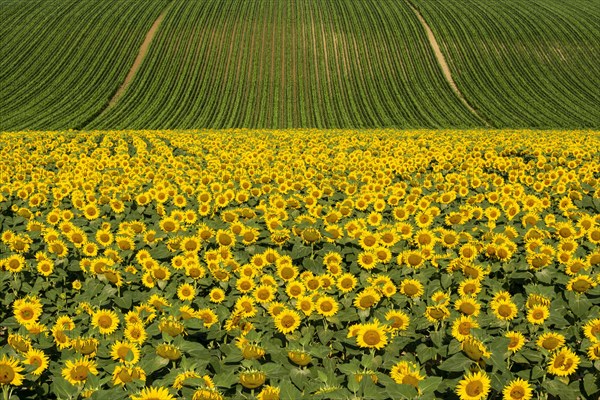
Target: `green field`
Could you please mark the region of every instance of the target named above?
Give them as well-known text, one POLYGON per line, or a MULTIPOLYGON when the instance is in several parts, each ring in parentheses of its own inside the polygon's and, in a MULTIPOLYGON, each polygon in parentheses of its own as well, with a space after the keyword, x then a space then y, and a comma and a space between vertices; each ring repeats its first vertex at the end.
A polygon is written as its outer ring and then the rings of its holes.
POLYGON ((106 2, 37 0, 32 2, 5 0, 0 2, 3 20, 0 53, 0 130, 46 129, 251 128, 359 128, 374 127, 427 128, 506 127, 596 128, 600 126, 600 71, 593 58, 599 51, 600 35, 596 22, 600 16, 600 3, 591 0, 530 2, 519 0, 494 1, 470 0, 467 7, 462 1, 315 1, 182 1, 150 0, 141 8, 132 0, 106 2), (465 104, 447 81, 421 23, 411 6, 417 8, 435 35, 465 104), (107 106, 129 73, 147 33, 162 12, 163 17, 132 80, 115 103, 107 106))

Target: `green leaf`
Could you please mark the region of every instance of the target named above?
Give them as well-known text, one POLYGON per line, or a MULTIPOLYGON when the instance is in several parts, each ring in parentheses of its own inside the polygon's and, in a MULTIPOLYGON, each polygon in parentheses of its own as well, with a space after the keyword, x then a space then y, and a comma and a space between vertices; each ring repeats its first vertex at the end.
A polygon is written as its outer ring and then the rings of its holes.
MULTIPOLYGON (((557 379, 552 380, 544 382, 544 387, 548 392, 550 394, 558 397, 562 400, 569 400, 576 399, 580 393, 577 387, 573 385, 568 386, 564 383, 557 379)), ((578 385, 578 382, 574 382, 574 383, 578 385)))
POLYGON ((443 379, 442 377, 428 377, 423 380, 419 382, 419 387, 424 394, 431 393, 433 393, 439 386, 443 379))
POLYGON ((282 379, 278 385, 280 389, 280 399, 296 399, 301 398, 302 394, 291 381, 287 379, 282 379))
POLYGON ((591 373, 587 373, 583 378, 583 385, 584 391, 586 395, 592 397, 593 394, 597 393, 600 389, 598 386, 598 378, 591 373))
POLYGON ((498 370, 502 372, 508 372, 507 367, 505 360, 505 357, 510 339, 503 337, 499 337, 501 338, 496 338, 491 346, 491 354, 490 361, 494 368, 494 370, 498 370))
POLYGON ((300 243, 296 243, 293 247, 291 252, 291 256, 293 260, 296 260, 310 256, 312 253, 312 248, 308 246, 306 246, 300 243))
POLYGON ((457 353, 443 362, 438 368, 443 371, 454 372, 464 371, 466 369, 474 362, 462 353, 457 353))

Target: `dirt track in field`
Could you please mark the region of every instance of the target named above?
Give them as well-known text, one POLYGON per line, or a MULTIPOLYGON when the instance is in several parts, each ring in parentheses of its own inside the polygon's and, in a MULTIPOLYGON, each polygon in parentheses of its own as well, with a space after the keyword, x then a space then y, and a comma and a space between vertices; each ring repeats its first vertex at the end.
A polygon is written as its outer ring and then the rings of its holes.
POLYGON ((464 105, 464 106, 468 108, 471 113, 478 117, 478 119, 487 123, 468 102, 459 89, 454 80, 444 55, 441 50, 433 32, 425 20, 417 9, 413 5, 409 0, 407 3, 414 13, 425 30, 427 35, 427 37, 432 49, 445 78, 455 93, 464 105))
POLYGON ((128 88, 140 67, 148 51, 148 49, 155 35, 167 12, 169 8, 168 6, 159 16, 148 31, 140 48, 137 56, 125 79, 109 102, 107 109, 115 105, 128 88))

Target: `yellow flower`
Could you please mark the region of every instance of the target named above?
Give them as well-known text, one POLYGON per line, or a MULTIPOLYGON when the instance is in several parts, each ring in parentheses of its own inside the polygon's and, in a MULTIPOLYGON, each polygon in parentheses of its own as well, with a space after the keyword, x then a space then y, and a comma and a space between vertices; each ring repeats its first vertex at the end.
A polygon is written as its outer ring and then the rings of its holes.
POLYGON ((316 305, 316 312, 326 317, 330 317, 335 315, 339 309, 339 305, 333 297, 329 296, 322 296, 317 300, 316 305))
POLYGON ((34 366, 37 368, 31 372, 35 375, 39 375, 48 368, 48 358, 42 350, 35 349, 31 348, 25 355, 25 360, 22 362, 25 364, 34 366))
POLYGON ((600 318, 596 318, 589 321, 583 326, 583 333, 591 342, 595 343, 600 342, 600 318))
POLYGON ((280 390, 279 388, 268 385, 266 385, 257 396, 257 400, 279 400, 280 398, 280 390))
POLYGON ((435 323, 444 320, 450 316, 450 311, 444 306, 428 306, 425 312, 425 316, 430 322, 435 323))
POLYGON ((246 388, 250 389, 254 389, 264 384, 266 380, 266 375, 264 372, 256 370, 247 370, 239 374, 239 380, 242 385, 246 388))
POLYGON ((474 361, 478 361, 484 358, 490 358, 491 354, 482 342, 472 336, 468 336, 461 342, 461 349, 468 357, 474 361))
POLYGON ((358 293, 353 302, 353 305, 360 310, 364 310, 368 309, 372 307, 380 301, 381 295, 373 288, 369 287, 358 293))
POLYGON ((455 309, 462 313, 462 314, 469 315, 476 317, 478 316, 480 312, 481 306, 475 298, 469 297, 460 297, 454 304, 455 309))
POLYGON ((161 387, 155 388, 157 387, 147 387, 142 390, 136 395, 130 395, 130 400, 177 400, 174 396, 170 394, 167 388, 161 387))
POLYGON ((305 366, 309 364, 312 360, 312 358, 310 354, 304 351, 299 351, 295 350, 297 351, 288 351, 288 358, 296 364, 300 366, 305 366))
POLYGON ((116 341, 111 347, 111 358, 114 360, 131 365, 135 364, 139 361, 140 355, 140 351, 137 345, 133 343, 129 343, 124 341, 116 341))
POLYGON ((181 351, 176 347, 175 346, 164 343, 162 343, 156 347, 156 352, 160 357, 173 361, 175 361, 182 357, 181 356, 181 351))
POLYGON ((0 385, 2 386, 6 385, 21 386, 23 382, 24 376, 19 372, 23 372, 24 368, 19 365, 19 361, 11 357, 8 357, 4 354, 1 360, 0 358, 0 385))
POLYGON ((420 373, 418 365, 410 362, 404 361, 400 361, 391 368, 390 374, 391 378, 398 384, 407 384, 412 386, 418 389, 418 385, 420 381, 424 379, 424 378, 420 373))
POLYGON ((10 256, 6 259, 0 261, 1 262, 0 266, 4 265, 4 268, 8 271, 12 273, 18 273, 22 271, 26 266, 26 262, 24 257, 20 255, 15 254, 10 256))
POLYGON ((518 379, 513 380, 507 385, 504 388, 502 392, 503 394, 503 400, 530 400, 533 396, 533 390, 529 383, 521 378, 516 378, 518 379))
POLYGON ((578 275, 568 281, 567 286, 567 290, 572 291, 579 293, 584 293, 596 286, 596 282, 587 275, 578 275))
POLYGON ((593 361, 600 360, 600 342, 597 342, 588 347, 587 352, 589 358, 593 361))
POLYGON ((573 351, 566 347, 564 347, 553 354, 547 368, 548 372, 555 375, 562 376, 566 376, 570 375, 575 372, 579 364, 580 359, 573 351))
POLYGON ((37 322, 43 311, 42 306, 40 300, 34 297, 28 297, 16 300, 13 304, 13 312, 18 323, 22 325, 26 325, 37 322))
POLYGON ((296 330, 299 326, 301 321, 300 315, 295 311, 286 309, 282 311, 277 315, 274 318, 275 325, 278 331, 285 334, 291 333, 296 330))
POLYGON ((97 365, 95 361, 91 360, 85 357, 72 360, 67 360, 66 363, 65 368, 62 369, 62 376, 69 382, 73 385, 77 385, 85 383, 90 374, 93 375, 98 375, 97 365))
POLYGON ((461 400, 479 400, 487 398, 491 386, 490 385, 491 381, 485 372, 479 371, 479 372, 467 374, 463 378, 458 384, 455 390, 461 400))
POLYGON ((185 301, 190 301, 194 299, 196 295, 196 291, 194 287, 190 284, 184 283, 179 286, 177 290, 177 295, 180 300, 185 301))
POLYGON ((388 342, 386 331, 386 326, 380 324, 378 320, 375 320, 373 323, 361 324, 356 336, 357 345, 364 348, 371 348, 380 349, 386 346, 388 342))
POLYGON ((110 310, 101 309, 93 313, 91 323, 93 327, 98 328, 99 332, 106 335, 111 334, 116 331, 119 324, 119 317, 114 311, 110 310))
POLYGON ((503 321, 509 321, 513 319, 517 316, 518 311, 516 305, 512 301, 508 300, 502 300, 504 301, 499 301, 492 303, 492 309, 495 317, 503 321))
POLYGON ((390 310, 385 315, 385 319, 391 322, 389 325, 389 329, 394 332, 402 330, 407 330, 410 322, 410 317, 406 313, 402 311, 390 310))
POLYGON ((467 338, 471 333, 471 329, 480 327, 477 321, 470 316, 465 316, 463 315, 454 320, 452 327, 452 336, 461 342, 467 338))
POLYGON ((140 367, 136 367, 121 365, 117 365, 114 370, 112 376, 112 380, 114 385, 123 385, 127 383, 132 382, 136 380, 145 381, 146 379, 146 374, 144 370, 140 367))
POLYGON ((424 294, 424 288, 422 284, 418 281, 414 279, 406 279, 401 282, 400 287, 400 292, 410 298, 419 297, 424 294))
POLYGON ((536 343, 539 347, 543 348, 551 352, 556 350, 565 344, 565 337, 561 334, 556 333, 552 332, 548 332, 540 335, 537 340, 536 343))
POLYGON ((527 317, 528 322, 532 324, 537 325, 543 324, 550 314, 549 307, 541 305, 536 305, 528 310, 527 317))
POLYGON ((348 293, 354 289, 356 287, 357 283, 357 278, 353 275, 349 273, 343 273, 337 280, 336 286, 342 294, 343 293, 348 293))

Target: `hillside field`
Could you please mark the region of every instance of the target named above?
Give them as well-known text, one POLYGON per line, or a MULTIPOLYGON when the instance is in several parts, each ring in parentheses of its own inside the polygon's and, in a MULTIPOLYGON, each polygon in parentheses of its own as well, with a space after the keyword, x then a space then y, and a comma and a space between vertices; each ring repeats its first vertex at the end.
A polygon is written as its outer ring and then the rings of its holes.
POLYGON ((1 0, 3 41, 0 50, 0 130, 46 129, 183 129, 206 128, 459 128, 487 127, 506 128, 600 128, 600 72, 596 58, 600 50, 600 3, 593 0, 548 0, 390 1, 368 0, 221 1, 147 0, 141 9, 136 0, 99 2, 95 0, 1 0), (419 15, 434 35, 440 51, 435 53, 419 15), (452 85, 443 70, 448 69, 452 85))

